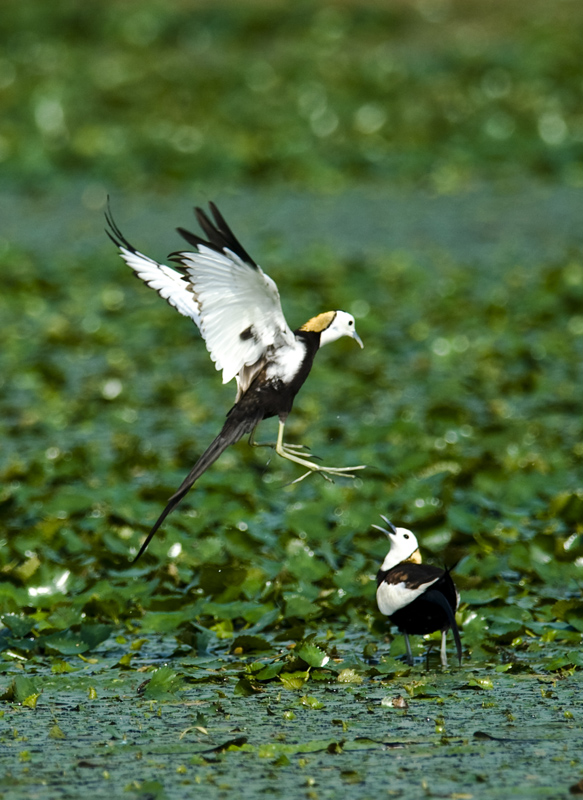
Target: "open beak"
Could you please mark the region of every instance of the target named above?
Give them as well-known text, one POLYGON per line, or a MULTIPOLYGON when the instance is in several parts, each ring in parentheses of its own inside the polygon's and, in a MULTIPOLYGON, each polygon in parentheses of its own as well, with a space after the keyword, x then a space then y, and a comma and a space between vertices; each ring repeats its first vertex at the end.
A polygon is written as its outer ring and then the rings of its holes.
POLYGON ((375 524, 371 526, 384 533, 391 539, 392 536, 397 535, 397 531, 395 527, 385 516, 381 515, 381 519, 388 525, 389 530, 375 524))
POLYGON ((382 515, 381 514, 381 519, 385 522, 393 534, 397 534, 397 531, 394 525, 390 522, 386 516, 382 515))

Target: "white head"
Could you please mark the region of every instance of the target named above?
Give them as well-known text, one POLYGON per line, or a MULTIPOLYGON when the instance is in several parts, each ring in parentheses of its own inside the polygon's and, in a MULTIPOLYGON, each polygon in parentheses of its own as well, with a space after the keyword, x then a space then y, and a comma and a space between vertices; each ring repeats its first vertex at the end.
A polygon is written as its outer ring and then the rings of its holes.
POLYGON ((397 528, 385 517, 381 515, 381 517, 388 527, 388 530, 377 525, 372 526, 388 535, 390 543, 390 549, 382 564, 381 568, 383 571, 388 570, 400 563, 409 560, 419 563, 421 562, 418 543, 414 534, 409 530, 401 527, 397 528))
POLYGON ((300 330, 311 331, 320 333, 320 347, 328 343, 330 343, 344 336, 348 336, 355 339, 362 349, 363 344, 356 331, 354 316, 344 311, 338 310, 336 311, 324 312, 311 319, 300 328, 300 330))

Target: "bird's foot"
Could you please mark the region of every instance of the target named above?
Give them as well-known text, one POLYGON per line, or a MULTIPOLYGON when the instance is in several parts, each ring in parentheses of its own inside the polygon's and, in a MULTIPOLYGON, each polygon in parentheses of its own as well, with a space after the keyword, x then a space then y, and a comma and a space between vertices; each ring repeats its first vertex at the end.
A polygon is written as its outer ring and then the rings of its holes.
POLYGON ((295 457, 299 454, 303 460, 304 460, 308 463, 312 464, 314 459, 321 460, 321 457, 309 452, 302 452, 302 450, 309 450, 310 448, 305 445, 289 445, 284 443, 279 451, 276 447, 276 452, 286 458, 290 458, 295 461, 295 457))
POLYGON ((275 449, 279 455, 300 465, 308 469, 306 472, 291 483, 299 483, 311 474, 318 473, 324 479, 330 482, 334 482, 332 476, 342 476, 350 478, 355 478, 354 472, 366 468, 366 465, 361 465, 349 467, 329 467, 313 463, 309 458, 315 458, 315 456, 301 457, 289 452, 285 447, 280 447, 275 449))
POLYGON ((278 439, 275 448, 277 454, 284 458, 304 467, 308 471, 292 483, 297 483, 303 480, 309 475, 313 473, 317 473, 321 475, 323 479, 333 482, 332 476, 342 476, 351 478, 355 478, 354 472, 366 468, 366 465, 360 465, 352 467, 329 467, 317 464, 311 459, 318 458, 312 454, 304 453, 299 455, 293 451, 302 449, 302 446, 287 445, 283 441, 284 421, 280 420, 278 439))
MULTIPOLYGON (((302 444, 283 443, 281 447, 284 451, 289 452, 305 450, 309 451, 310 447, 306 445, 302 444)), ((277 442, 256 442, 250 439, 249 444, 253 447, 269 447, 273 449, 277 449, 277 442)), ((315 457, 305 453, 305 457, 308 458, 315 457)))
MULTIPOLYGON (((298 451, 305 450, 309 451, 312 449, 308 445, 302 444, 297 444, 287 443, 283 442, 283 449, 290 451, 298 451)), ((306 456, 309 457, 314 457, 312 456, 306 456)))

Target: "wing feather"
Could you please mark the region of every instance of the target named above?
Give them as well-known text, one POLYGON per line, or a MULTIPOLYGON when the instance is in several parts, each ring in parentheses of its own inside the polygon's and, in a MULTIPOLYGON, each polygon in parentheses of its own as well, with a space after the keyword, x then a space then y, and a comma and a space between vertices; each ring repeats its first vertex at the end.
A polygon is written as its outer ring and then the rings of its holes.
MULTIPOLYGON (((270 347, 295 346, 295 338, 284 317, 277 285, 246 253, 214 205, 210 205, 217 224, 216 229, 201 209, 197 209, 197 217, 210 241, 197 243, 197 252, 179 252, 172 255, 191 283, 200 311, 201 323, 200 328, 208 350, 218 370, 223 370, 223 383, 227 383, 244 369, 262 361, 270 347)), ((185 235, 187 241, 192 241, 191 235, 185 235)), ((179 228, 183 235, 188 233, 179 228)))
POLYGON ((132 252, 121 246, 120 255, 125 262, 144 283, 155 290, 158 294, 183 315, 191 318, 199 328, 201 323, 198 304, 193 294, 189 283, 181 274, 167 266, 158 263, 138 252, 132 252))
POLYGON ((123 260, 145 284, 152 288, 164 299, 180 313, 192 319, 200 329, 201 322, 198 303, 194 295, 189 281, 180 273, 174 269, 159 263, 137 251, 125 238, 115 223, 108 206, 106 217, 110 230, 106 230, 107 234, 117 247, 123 260))
POLYGON ((255 367, 263 363, 271 348, 297 347, 295 338, 284 317, 276 284, 251 258, 239 242, 214 204, 210 203, 214 224, 202 209, 195 208, 197 219, 209 241, 182 229, 178 229, 185 239, 196 248, 195 252, 176 252, 169 257, 177 266, 175 270, 143 255, 130 245, 116 225, 108 208, 106 216, 110 229, 107 233, 119 249, 121 257, 141 280, 156 291, 182 314, 191 318, 198 325, 216 369, 223 371, 223 384, 240 374, 239 393, 245 388, 245 383, 256 371, 255 367))
POLYGON ((437 581, 439 580, 439 576, 436 578, 418 586, 415 589, 409 588, 403 580, 398 583, 389 583, 385 580, 380 583, 377 589, 377 605, 383 615, 390 616, 400 609, 405 607, 411 603, 437 581))

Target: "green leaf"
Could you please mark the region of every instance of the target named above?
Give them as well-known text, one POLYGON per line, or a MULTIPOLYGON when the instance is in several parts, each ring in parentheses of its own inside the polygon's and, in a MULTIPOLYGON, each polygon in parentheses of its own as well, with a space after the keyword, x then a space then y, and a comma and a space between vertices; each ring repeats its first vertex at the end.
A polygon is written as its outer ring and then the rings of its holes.
POLYGON ((55 658, 51 666, 51 672, 54 674, 65 674, 77 671, 74 667, 67 662, 60 659, 55 658))
MULTIPOLYGON (((280 616, 281 612, 279 608, 273 608, 266 611, 262 610, 267 606, 261 606, 260 608, 262 612, 258 619, 252 627, 247 629, 247 635, 255 635, 267 628, 273 625, 280 616)), ((252 621, 248 612, 246 616, 247 621, 252 621)))
POLYGON ((397 659, 390 657, 384 657, 372 668, 381 675, 400 675, 407 674, 412 669, 407 664, 397 659))
POLYGON ((58 632, 41 637, 37 640, 38 646, 42 646, 49 651, 55 651, 63 655, 72 655, 83 654, 89 651, 91 648, 89 643, 84 641, 80 633, 74 631, 70 630, 58 632))
POLYGON ((316 558, 314 554, 309 552, 303 548, 297 552, 286 560, 286 566, 290 573, 297 578, 310 583, 314 583, 324 577, 328 572, 328 568, 326 564, 316 558))
POLYGON ((330 660, 323 650, 316 645, 311 643, 303 643, 299 648, 295 650, 296 655, 308 664, 308 666, 317 668, 325 666, 330 660))
POLYGON ((287 618, 310 619, 321 614, 321 610, 316 604, 311 602, 301 595, 290 594, 286 597, 285 616, 287 618))
MULTIPOLYGON (((36 681, 30 677, 22 675, 15 678, 13 684, 13 694, 14 698, 17 702, 24 703, 29 698, 34 697, 38 697, 41 691, 38 687, 36 681)), ((34 702, 36 706, 36 700, 34 702)))
POLYGON ((90 624, 86 623, 81 626, 80 635, 81 641, 88 645, 89 650, 93 650, 102 643, 107 640, 114 630, 113 626, 105 624, 90 624))
POLYGON ((151 632, 162 633, 174 632, 184 623, 196 617, 198 609, 190 604, 186 604, 180 610, 164 612, 158 611, 150 611, 146 616, 142 622, 141 627, 142 632, 147 633, 151 632))
POLYGON ((310 708, 317 710, 321 709, 325 707, 324 703, 312 696, 304 695, 300 700, 301 704, 310 708))
MULTIPOLYGON (((232 620, 240 618, 245 619, 247 615, 256 616, 257 612, 257 608, 255 604, 250 602, 238 600, 229 603, 207 602, 202 605, 202 613, 207 614, 219 620, 232 620)), ((256 620, 252 619, 250 621, 254 622, 256 620)))
POLYGON ((279 678, 285 689, 292 690, 301 690, 309 677, 309 672, 299 671, 295 672, 283 672, 279 674, 279 678))
POLYGON ((37 693, 27 696, 22 702, 22 706, 28 707, 35 710, 39 697, 40 699, 41 693, 37 693))
POLYGON ((249 697, 254 695, 261 691, 260 687, 256 686, 246 677, 242 677, 235 686, 233 692, 235 696, 249 697))
POLYGON ((487 605, 496 601, 496 600, 506 598, 508 594, 508 590, 506 586, 496 586, 480 589, 464 589, 462 601, 471 606, 476 606, 487 605))
POLYGON ((433 697, 441 695, 438 689, 435 685, 430 684, 426 679, 415 681, 411 681, 410 683, 403 685, 403 687, 410 697, 415 697, 419 698, 426 697, 433 697))
POLYGON ((487 677, 474 677, 467 681, 466 686, 471 689, 488 690, 492 690, 494 686, 491 678, 487 677))
POLYGON ((281 662, 274 662, 266 666, 260 670, 254 673, 253 677, 257 680, 262 681, 267 681, 272 679, 278 676, 284 666, 284 663, 280 661, 281 662))
POLYGON ((147 699, 160 701, 163 700, 174 699, 178 691, 184 690, 184 681, 183 676, 173 670, 169 667, 165 666, 154 671, 145 689, 143 696, 147 699))
POLYGON ((363 682, 363 676, 354 669, 350 668, 342 669, 338 675, 337 679, 339 683, 350 683, 359 684, 363 682))
POLYGON ((132 785, 132 793, 138 800, 143 797, 143 800, 168 800, 168 796, 165 791, 164 787, 159 781, 148 780, 136 785, 132 785))
POLYGON ((13 614, 5 614, 1 619, 2 623, 9 628, 13 635, 15 637, 19 638, 27 636, 33 628, 35 623, 31 618, 13 614))

